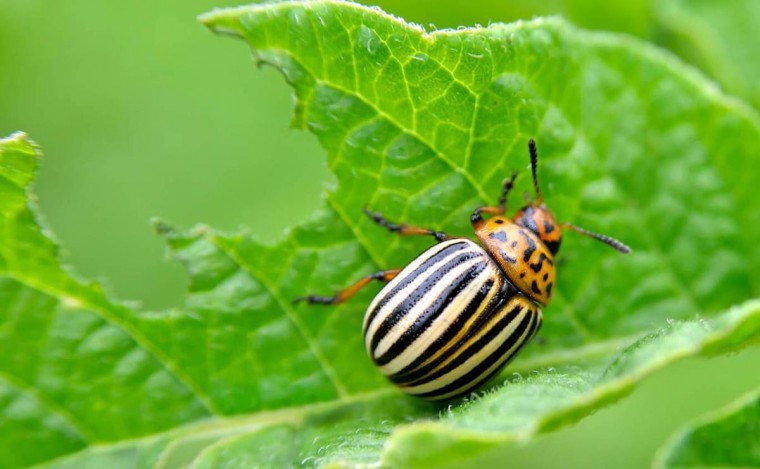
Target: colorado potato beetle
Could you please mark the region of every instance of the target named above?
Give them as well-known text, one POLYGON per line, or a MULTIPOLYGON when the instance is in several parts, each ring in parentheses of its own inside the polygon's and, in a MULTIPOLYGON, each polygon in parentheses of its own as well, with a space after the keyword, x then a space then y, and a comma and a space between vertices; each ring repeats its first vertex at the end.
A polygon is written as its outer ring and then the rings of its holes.
POLYGON ((298 299, 313 304, 339 304, 349 299, 373 280, 388 282, 367 308, 363 323, 363 332, 367 352, 380 371, 405 393, 431 400, 447 399, 463 395, 484 383, 502 369, 539 331, 543 319, 540 307, 550 303, 555 282, 556 269, 554 258, 560 246, 562 230, 571 230, 601 241, 622 253, 629 253, 631 249, 618 240, 583 229, 569 223, 557 223, 553 213, 544 205, 537 178, 538 157, 535 143, 533 139, 528 142, 535 198, 509 218, 505 216, 507 199, 517 174, 504 182, 498 205, 477 207, 471 215, 471 223, 480 244, 466 238, 452 237, 442 232, 390 222, 378 213, 364 211, 377 224, 401 235, 431 235, 439 242, 421 254, 404 268, 377 272, 330 296, 309 295, 298 299))

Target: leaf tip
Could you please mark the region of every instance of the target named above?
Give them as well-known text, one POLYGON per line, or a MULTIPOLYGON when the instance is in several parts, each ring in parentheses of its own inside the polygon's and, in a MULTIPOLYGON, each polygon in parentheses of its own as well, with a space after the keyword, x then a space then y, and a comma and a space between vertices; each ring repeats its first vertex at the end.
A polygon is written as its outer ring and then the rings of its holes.
POLYGON ((35 142, 29 139, 28 134, 22 131, 16 131, 6 137, 0 138, 0 152, 4 149, 9 149, 21 153, 36 157, 41 155, 40 149, 35 142))
POLYGON ((222 35, 227 35, 235 37, 242 37, 242 34, 235 27, 231 13, 239 9, 225 8, 218 8, 209 12, 202 14, 197 17, 198 21, 214 33, 222 35))
POLYGON ((7 137, 0 139, 0 142, 13 141, 28 141, 28 136, 25 132, 21 131, 17 131, 12 133, 7 137))

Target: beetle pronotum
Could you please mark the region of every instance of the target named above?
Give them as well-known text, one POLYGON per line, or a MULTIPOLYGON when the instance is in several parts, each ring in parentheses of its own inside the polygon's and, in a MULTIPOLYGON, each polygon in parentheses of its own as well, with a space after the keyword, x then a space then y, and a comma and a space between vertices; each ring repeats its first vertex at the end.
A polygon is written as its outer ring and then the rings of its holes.
POLYGON ((381 372, 406 393, 431 400, 452 398, 467 393, 485 382, 505 366, 540 329, 542 322, 541 306, 549 305, 555 283, 556 270, 553 258, 560 246, 562 229, 568 229, 601 241, 622 253, 631 252, 626 245, 610 237, 591 232, 568 223, 559 224, 550 210, 544 205, 537 178, 538 153, 533 139, 528 142, 535 198, 509 218, 505 216, 507 199, 517 174, 504 182, 498 205, 477 207, 471 217, 471 223, 482 246, 467 238, 452 237, 442 232, 389 222, 380 213, 364 212, 376 223, 400 235, 432 235, 439 243, 423 252, 403 269, 382 271, 364 278, 331 296, 310 295, 299 299, 312 304, 339 304, 349 299, 373 280, 387 282, 368 307, 362 324, 367 352, 381 372))

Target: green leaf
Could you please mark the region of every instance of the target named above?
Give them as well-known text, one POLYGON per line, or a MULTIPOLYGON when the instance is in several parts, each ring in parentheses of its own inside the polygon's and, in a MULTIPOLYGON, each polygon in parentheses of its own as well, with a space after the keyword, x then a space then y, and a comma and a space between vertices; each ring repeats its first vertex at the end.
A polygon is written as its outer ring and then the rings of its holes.
POLYGON ((675 435, 659 452, 655 467, 663 468, 760 467, 760 393, 760 389, 756 389, 727 406, 692 423, 675 435))
POLYGON ((707 355, 729 351, 738 344, 746 344, 748 340, 756 340, 760 327, 760 301, 753 301, 731 311, 711 322, 699 321, 676 323, 647 335, 613 355, 610 360, 603 360, 601 366, 587 363, 583 368, 573 367, 561 368, 511 379, 505 387, 452 410, 438 422, 418 423, 406 426, 392 436, 385 449, 385 461, 400 467, 440 467, 454 463, 465 454, 471 457, 508 442, 519 442, 577 421, 597 409, 622 397, 646 376, 674 361, 690 356, 707 355))
POLYGON ((757 81, 760 64, 760 50, 755 45, 755 38, 760 26, 760 4, 751 0, 726 0, 722 1, 698 0, 631 0, 623 2, 599 2, 595 0, 555 0, 539 2, 528 2, 524 0, 503 0, 497 3, 489 3, 486 12, 476 5, 449 0, 406 2, 398 0, 385 0, 380 3, 391 10, 410 14, 426 24, 429 20, 439 25, 458 26, 465 17, 467 22, 488 22, 492 19, 506 20, 527 19, 537 16, 559 15, 584 28, 631 34, 674 52, 687 62, 697 66, 728 92, 746 100, 760 109, 760 86, 757 81))
MULTIPOLYGON (((186 265, 190 278, 188 302, 178 310, 148 312, 110 300, 98 285, 82 283, 58 265, 56 247, 39 224, 27 188, 33 176, 35 151, 22 135, 9 138, 0 147, 0 320, 4 357, 1 362, 0 466, 49 461, 59 467, 221 465, 383 462, 404 465, 458 464, 486 450, 567 425, 624 395, 648 374, 682 357, 735 350, 756 341, 760 327, 760 305, 747 301, 760 293, 760 200, 754 196, 760 174, 747 170, 758 158, 759 117, 752 110, 720 93, 698 74, 657 49, 620 36, 582 31, 555 19, 429 33, 382 12, 354 4, 326 0, 264 4, 216 12, 202 19, 212 29, 244 38, 253 48, 256 60, 278 68, 297 93, 294 126, 311 130, 325 147, 336 182, 321 211, 274 246, 261 245, 250 233, 225 234, 203 226, 187 232, 157 222, 174 258, 186 265), (631 256, 621 256, 592 240, 569 235, 563 243, 556 299, 546 310, 542 343, 534 343, 485 393, 443 408, 406 398, 386 383, 364 354, 359 324, 373 290, 334 310, 293 305, 291 299, 309 292, 329 292, 378 269, 402 266, 431 243, 424 239, 397 239, 361 215, 365 203, 396 220, 470 236, 468 216, 473 207, 495 201, 503 176, 527 168, 527 138, 538 139, 544 198, 561 219, 622 238, 635 249, 631 256)), ((518 178, 518 191, 530 189, 529 177, 518 178)))
POLYGON ((108 299, 99 285, 82 283, 57 263, 58 248, 39 220, 33 197, 27 190, 36 169, 36 150, 22 133, 0 140, 0 343, 2 347, 0 368, 0 467, 30 464, 97 444, 157 432, 210 415, 208 404, 163 350, 146 338, 133 311, 108 299))
POLYGON ((250 467, 256 463, 270 467, 305 465, 374 463, 381 458, 381 465, 395 467, 461 467, 463 463, 501 445, 522 441, 571 423, 626 394, 646 376, 676 360, 690 356, 724 353, 757 339, 760 328, 760 301, 753 301, 712 321, 675 322, 638 340, 606 359, 580 366, 562 366, 511 378, 503 387, 479 396, 473 395, 461 405, 440 410, 409 398, 400 398, 395 393, 382 391, 360 397, 272 412, 263 412, 246 417, 221 419, 134 442, 89 450, 59 461, 53 467, 74 468, 86 465, 97 467, 136 460, 145 461, 146 466, 173 467, 193 462, 200 467, 250 467), (438 420, 429 420, 437 414, 438 420))

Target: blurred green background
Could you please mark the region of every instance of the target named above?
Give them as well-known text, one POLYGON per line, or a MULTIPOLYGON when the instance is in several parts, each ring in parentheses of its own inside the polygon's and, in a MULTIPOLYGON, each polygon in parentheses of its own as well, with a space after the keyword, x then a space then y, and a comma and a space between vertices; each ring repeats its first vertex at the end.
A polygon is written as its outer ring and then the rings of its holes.
MULTIPOLYGON (((254 68, 244 43, 212 36, 194 18, 213 8, 238 4, 222 0, 102 2, 84 1, 0 0, 0 136, 22 129, 41 145, 45 154, 37 185, 38 200, 49 224, 64 246, 64 260, 84 277, 101 279, 120 299, 139 300, 147 310, 181 305, 185 280, 181 265, 164 260, 162 241, 154 235, 148 220, 155 215, 184 228, 202 222, 228 231, 244 227, 264 241, 276 241, 284 229, 306 218, 320 204, 320 195, 330 183, 324 152, 309 133, 289 130, 292 101, 290 89, 274 70, 254 68)), ((660 373, 623 402, 572 428, 496 455, 513 467, 647 467, 656 448, 680 425, 703 412, 723 404, 757 384, 758 350, 733 357, 685 362, 660 373)), ((559 13, 586 27, 622 31, 672 46, 674 50, 700 65, 700 55, 685 42, 673 40, 653 19, 649 2, 637 0, 600 8, 591 0, 533 2, 525 0, 417 1, 378 1, 385 10, 426 26, 453 27, 559 13)))

